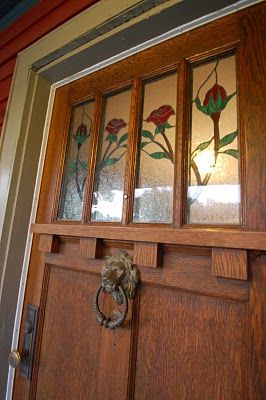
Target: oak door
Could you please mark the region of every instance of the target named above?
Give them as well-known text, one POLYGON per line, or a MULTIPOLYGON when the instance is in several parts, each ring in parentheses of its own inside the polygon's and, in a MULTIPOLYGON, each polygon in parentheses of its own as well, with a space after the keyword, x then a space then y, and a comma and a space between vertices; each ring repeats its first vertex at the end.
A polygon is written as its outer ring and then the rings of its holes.
MULTIPOLYGON (((25 302, 39 307, 36 342, 31 379, 26 379, 17 370, 13 399, 63 399, 228 400, 265 399, 265 364, 263 360, 265 280, 266 267, 265 248, 265 195, 266 179, 262 172, 266 160, 263 97, 265 81, 256 79, 265 69, 264 31, 265 2, 216 21, 158 45, 58 89, 56 93, 36 223, 32 227, 34 238, 25 302), (93 307, 93 299, 101 281, 101 268, 106 256, 114 254, 122 249, 140 270, 140 281, 123 325, 113 331, 100 325, 96 319, 93 307)), ((101 292, 99 308, 108 317, 116 306, 110 295, 101 292)), ((21 351, 26 332, 22 332, 19 347, 21 351)))

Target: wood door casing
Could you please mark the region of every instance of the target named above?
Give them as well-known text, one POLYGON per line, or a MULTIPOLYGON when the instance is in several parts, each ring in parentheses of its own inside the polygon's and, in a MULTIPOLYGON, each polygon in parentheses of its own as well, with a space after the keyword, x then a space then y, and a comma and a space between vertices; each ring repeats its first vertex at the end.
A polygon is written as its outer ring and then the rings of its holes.
MULTIPOLYGON (((264 82, 249 84, 265 62, 262 39, 266 35, 262 28, 266 7, 263 3, 194 30, 58 89, 56 94, 36 223, 32 228, 35 235, 30 265, 25 302, 41 306, 32 382, 27 381, 17 373, 13 399, 123 399, 148 400, 152 399, 261 400, 265 397, 265 365, 263 345, 266 333, 265 320, 265 276, 266 272, 264 220, 260 221, 265 209, 265 197, 262 192, 266 182, 261 174, 266 156, 264 135, 257 135, 254 127, 262 129, 264 114, 261 114, 264 82), (130 193, 128 205, 124 206, 124 216, 121 224, 79 223, 56 221, 68 126, 70 105, 95 94, 99 105, 101 91, 133 82, 134 92, 132 104, 131 130, 136 132, 141 100, 139 96, 140 78, 154 75, 178 66, 176 172, 175 218, 172 226, 131 224, 132 188, 136 158, 136 136, 130 139, 126 186, 130 193), (205 58, 236 47, 239 78, 241 146, 245 155, 242 173, 244 227, 216 227, 184 226, 184 190, 187 180, 185 158, 187 143, 189 62, 205 58), (126 320, 122 327, 113 332, 98 326, 92 311, 93 295, 100 282, 100 271, 104 257, 117 249, 123 249, 140 261, 141 283, 126 320), (255 57, 244 66, 244 59, 252 48, 255 57), (254 110, 259 108, 257 121, 245 112, 254 110)), ((106 313, 112 310, 114 303, 105 295, 102 306, 106 313)), ((95 166, 97 137, 91 155, 95 166)), ((96 132, 100 122, 99 112, 95 117, 96 132)), ((88 197, 92 191, 92 178, 87 187, 88 197)))

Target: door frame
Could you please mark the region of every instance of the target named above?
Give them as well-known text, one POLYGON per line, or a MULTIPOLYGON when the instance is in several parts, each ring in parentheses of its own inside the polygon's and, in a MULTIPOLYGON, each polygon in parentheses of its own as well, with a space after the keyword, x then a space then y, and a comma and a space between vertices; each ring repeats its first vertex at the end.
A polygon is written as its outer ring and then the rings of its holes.
MULTIPOLYGON (((31 207, 30 220, 24 221, 27 227, 30 222, 34 222, 37 206, 45 152, 48 135, 49 125, 55 89, 66 83, 111 64, 128 56, 211 21, 237 11, 241 8, 245 8, 261 1, 253 1, 243 0, 231 6, 219 11, 219 16, 216 12, 179 27, 127 51, 122 52, 75 75, 58 82, 51 84, 40 75, 31 71, 31 66, 41 58, 49 55, 53 51, 80 36, 80 29, 86 30, 89 18, 91 22, 90 26, 96 27, 105 17, 106 22, 110 17, 110 12, 106 13, 109 8, 107 4, 111 0, 104 0, 90 8, 31 46, 19 54, 13 80, 7 115, 4 124, 1 148, 2 156, 0 170, 9 171, 10 179, 4 179, 4 195, 0 200, 0 232, 7 244, 4 267, 8 266, 8 260, 11 250, 11 235, 17 227, 15 221, 17 205, 8 203, 8 197, 17 192, 23 183, 23 169, 25 162, 25 154, 30 151, 31 143, 28 139, 30 134, 30 130, 37 127, 34 115, 35 107, 42 106, 43 122, 36 128, 41 132, 43 137, 41 146, 37 176, 35 183, 32 208, 28 203, 29 210, 31 207), (16 112, 16 120, 11 117, 16 112), (3 219, 10 215, 9 221, 3 219), (39 95, 44 93, 44 97, 39 95), (8 151, 12 148, 13 152, 8 151)), ((20 270, 21 276, 16 313, 12 344, 13 349, 17 346, 23 302, 31 246, 32 234, 28 233, 24 237, 21 244, 26 243, 22 268, 20 270)), ((9 369, 6 399, 11 398, 13 384, 14 372, 9 369)), ((112 14, 116 15, 123 12, 123 1, 118 1, 116 9, 112 8, 112 14)), ((0 290, 1 295, 3 285, 11 271, 7 269, 3 271, 0 290)), ((113 34, 113 30, 100 37, 102 41, 113 34)), ((137 0, 131 0, 126 4, 137 4, 137 0)), ((95 42, 89 42, 86 47, 90 47, 95 42)), ((17 299, 17 291, 12 296, 17 299)), ((175 1, 169 1, 169 7, 175 1)), ((73 52, 70 52, 67 57, 71 56, 73 52)), ((58 59, 58 66, 62 60, 58 59)), ((126 29, 125 24, 122 29, 126 29)))

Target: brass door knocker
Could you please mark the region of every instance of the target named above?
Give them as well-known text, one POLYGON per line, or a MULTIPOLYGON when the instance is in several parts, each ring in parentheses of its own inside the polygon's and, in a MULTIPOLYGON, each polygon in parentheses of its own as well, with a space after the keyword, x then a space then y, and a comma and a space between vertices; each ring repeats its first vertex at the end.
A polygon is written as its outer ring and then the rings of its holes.
POLYGON ((93 307, 96 318, 100 325, 110 329, 115 329, 122 325, 126 317, 128 310, 128 299, 133 299, 135 294, 136 287, 140 279, 139 269, 133 264, 132 256, 121 250, 107 257, 103 265, 101 273, 102 277, 102 282, 96 291, 93 302, 93 307), (99 307, 99 296, 102 290, 103 293, 111 294, 116 303, 123 306, 122 311, 118 310, 113 311, 110 317, 106 317, 101 311, 99 307))

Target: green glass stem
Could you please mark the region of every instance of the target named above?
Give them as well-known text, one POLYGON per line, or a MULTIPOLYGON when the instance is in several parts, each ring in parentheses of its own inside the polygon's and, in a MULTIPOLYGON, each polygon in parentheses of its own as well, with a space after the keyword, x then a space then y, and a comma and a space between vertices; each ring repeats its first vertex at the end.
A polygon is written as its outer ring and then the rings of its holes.
MULTIPOLYGON (((216 114, 211 117, 213 121, 214 127, 214 137, 213 135, 214 143, 214 163, 212 167, 214 168, 216 165, 219 152, 220 135, 219 128, 219 122, 220 114, 216 114)), ((201 178, 198 167, 196 163, 193 159, 191 159, 190 164, 196 177, 197 182, 197 186, 206 186, 211 178, 212 174, 211 172, 208 172, 205 176, 203 180, 201 178)), ((202 192, 198 192, 198 196, 193 199, 188 200, 188 204, 190 205, 194 203, 197 199, 201 193, 202 192)))
POLYGON ((80 153, 80 147, 78 146, 77 156, 76 159, 76 163, 75 178, 76 186, 78 194, 79 197, 82 202, 83 196, 83 190, 80 186, 79 181, 79 171, 80 153))
POLYGON ((168 149, 168 152, 167 152, 171 161, 172 161, 173 164, 174 162, 174 155, 172 147, 170 142, 165 133, 165 129, 163 129, 161 133, 163 137, 165 142, 168 149))

